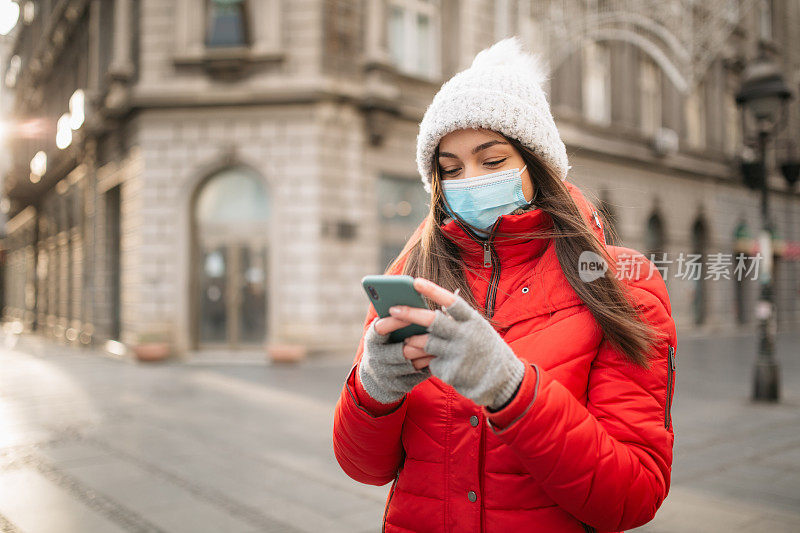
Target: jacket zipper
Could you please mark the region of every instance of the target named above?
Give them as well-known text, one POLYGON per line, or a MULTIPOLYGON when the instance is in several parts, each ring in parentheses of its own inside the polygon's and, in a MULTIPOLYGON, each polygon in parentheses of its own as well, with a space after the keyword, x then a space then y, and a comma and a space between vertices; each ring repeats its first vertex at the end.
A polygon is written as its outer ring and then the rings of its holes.
MULTIPOLYGON (((484 251, 483 260, 484 258, 483 268, 492 268, 485 304, 486 315, 490 317, 494 314, 494 306, 500 272, 500 264, 499 259, 492 245, 495 230, 499 221, 499 217, 492 226, 488 238, 484 240, 479 239, 473 232, 464 226, 456 219, 456 223, 461 227, 470 238, 482 246, 484 251)), ((479 478, 479 493, 478 493, 480 509, 479 518, 481 531, 485 531, 485 510, 483 501, 484 497, 484 469, 485 437, 486 427, 482 422, 480 431, 479 458, 478 472, 479 478)))
POLYGON ((395 489, 399 476, 399 469, 392 484, 383 517, 383 520, 381 532, 383 533, 385 532, 386 522, 387 517, 389 508, 395 489))
POLYGON ((484 262, 483 264, 484 268, 492 268, 485 304, 485 312, 487 316, 491 318, 494 313, 494 306, 500 273, 500 268, 499 259, 492 245, 494 237, 494 232, 500 219, 498 218, 491 227, 489 237, 485 240, 479 239, 473 232, 463 225, 456 218, 455 221, 470 238, 483 247, 484 252, 483 256, 484 262))
POLYGON ((665 404, 665 428, 668 429, 671 421, 671 405, 672 401, 673 379, 674 373, 676 369, 676 363, 674 347, 670 345, 668 348, 667 385, 665 404))

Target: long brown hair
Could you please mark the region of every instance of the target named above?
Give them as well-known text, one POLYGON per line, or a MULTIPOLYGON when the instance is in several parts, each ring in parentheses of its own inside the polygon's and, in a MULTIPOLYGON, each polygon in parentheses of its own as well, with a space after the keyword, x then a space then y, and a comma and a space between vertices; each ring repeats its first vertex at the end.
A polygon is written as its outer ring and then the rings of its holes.
MULTIPOLYGON (((630 362, 648 368, 647 354, 658 341, 659 333, 644 321, 626 295, 626 289, 621 280, 613 275, 605 275, 587 284, 580 279, 578 269, 580 254, 587 249, 606 259, 609 266, 615 265, 604 245, 589 226, 569 192, 552 167, 515 139, 506 137, 521 155, 532 178, 535 195, 532 201, 552 219, 552 228, 517 234, 496 232, 495 235, 523 238, 552 238, 558 260, 568 282, 593 315, 609 343, 624 354, 630 362)), ((402 274, 425 278, 451 291, 459 290, 459 294, 488 321, 497 327, 497 323, 480 308, 468 285, 463 269, 468 267, 461 259, 458 246, 443 235, 440 225, 449 214, 444 209, 446 199, 442 191, 437 145, 433 155, 430 209, 421 231, 416 232, 385 272, 396 272, 402 263, 402 274)), ((458 222, 473 231, 477 229, 456 215, 458 222)), ((429 308, 436 309, 436 304, 426 298, 429 308)))

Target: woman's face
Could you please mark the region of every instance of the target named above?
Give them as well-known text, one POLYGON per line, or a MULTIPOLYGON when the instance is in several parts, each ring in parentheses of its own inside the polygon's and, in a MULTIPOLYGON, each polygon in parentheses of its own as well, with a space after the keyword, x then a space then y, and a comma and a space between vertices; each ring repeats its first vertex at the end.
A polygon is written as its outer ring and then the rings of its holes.
MULTIPOLYGON (((456 130, 447 134, 439 142, 439 164, 442 180, 453 180, 467 178, 509 169, 520 168, 526 165, 520 154, 501 134, 489 129, 475 129, 470 128, 456 130)), ((522 174, 522 189, 526 200, 530 201, 533 196, 533 188, 527 167, 522 174)))

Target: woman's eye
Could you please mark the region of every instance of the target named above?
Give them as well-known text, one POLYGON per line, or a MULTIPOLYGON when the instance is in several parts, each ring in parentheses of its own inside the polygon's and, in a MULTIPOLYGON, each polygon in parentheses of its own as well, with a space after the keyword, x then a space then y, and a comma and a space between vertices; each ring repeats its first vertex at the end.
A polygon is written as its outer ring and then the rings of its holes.
MULTIPOLYGON (((487 161, 483 163, 486 165, 495 166, 504 162, 509 158, 503 158, 503 159, 492 161, 487 161)), ((454 174, 460 171, 460 168, 456 168, 448 170, 443 170, 440 172, 444 175, 449 175, 454 174)))

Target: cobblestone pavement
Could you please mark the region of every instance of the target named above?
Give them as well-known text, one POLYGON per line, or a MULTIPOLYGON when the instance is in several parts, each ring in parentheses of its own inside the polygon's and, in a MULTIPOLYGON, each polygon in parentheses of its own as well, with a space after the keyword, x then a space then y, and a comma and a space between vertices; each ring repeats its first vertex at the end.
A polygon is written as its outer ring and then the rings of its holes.
MULTIPOLYGON (((237 362, 199 358, 190 363, 142 364, 93 351, 68 348, 29 335, 0 337, 0 531, 34 533, 195 532, 378 532, 388 486, 374 487, 358 484, 341 472, 331 449, 332 411, 353 357, 322 357, 293 366, 270 365, 252 358, 237 362)), ((672 491, 653 522, 636 531, 659 532, 800 531, 800 332, 780 335, 778 349, 782 373, 782 402, 777 405, 752 404, 748 399, 756 342, 754 336, 679 340, 677 381, 673 414, 677 434, 672 491)))

